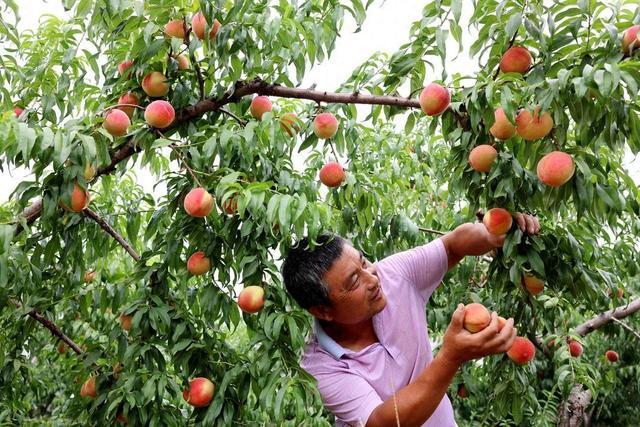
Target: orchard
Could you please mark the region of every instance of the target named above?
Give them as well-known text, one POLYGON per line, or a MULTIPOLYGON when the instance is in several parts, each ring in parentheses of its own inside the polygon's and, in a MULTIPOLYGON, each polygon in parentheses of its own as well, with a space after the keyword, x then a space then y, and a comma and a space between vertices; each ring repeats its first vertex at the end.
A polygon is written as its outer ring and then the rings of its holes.
POLYGON ((512 318, 519 334, 509 352, 464 364, 449 390, 458 425, 637 425, 640 415, 640 191, 624 159, 640 153, 640 8, 636 2, 494 0, 426 0, 403 45, 393 54, 378 53, 365 60, 338 88, 300 86, 312 66, 332 60, 331 54, 348 19, 360 28, 378 1, 62 0, 68 18, 42 16, 35 31, 17 31, 19 17, 29 12, 29 1, 0 4, 0 171, 24 168, 33 174, 17 185, 0 213, 0 425, 332 425, 332 415, 324 408, 314 380, 298 364, 312 321, 284 290, 280 268, 285 255, 298 239, 330 231, 341 234, 372 261, 433 240, 464 222, 481 221, 492 235, 507 234, 502 249, 466 260, 448 274, 427 305, 428 328, 436 352, 455 306, 466 304, 464 327, 471 333, 482 333, 496 311, 500 329, 512 318), (464 73, 446 71, 462 51, 479 67, 464 73), (522 212, 538 216, 540 234, 522 234, 522 212), (149 193, 135 179, 142 173, 153 177, 157 190, 149 193))

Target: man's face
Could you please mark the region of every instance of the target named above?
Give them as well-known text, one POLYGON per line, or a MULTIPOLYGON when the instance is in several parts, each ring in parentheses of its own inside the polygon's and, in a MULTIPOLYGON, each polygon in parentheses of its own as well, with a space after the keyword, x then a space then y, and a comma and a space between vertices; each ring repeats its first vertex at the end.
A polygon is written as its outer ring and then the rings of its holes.
POLYGON ((329 287, 329 295, 332 305, 325 313, 330 317, 323 320, 346 324, 357 324, 370 318, 381 311, 386 305, 386 298, 380 286, 375 266, 365 259, 363 255, 349 244, 345 243, 340 257, 335 261, 330 269, 325 273, 324 278, 329 287))

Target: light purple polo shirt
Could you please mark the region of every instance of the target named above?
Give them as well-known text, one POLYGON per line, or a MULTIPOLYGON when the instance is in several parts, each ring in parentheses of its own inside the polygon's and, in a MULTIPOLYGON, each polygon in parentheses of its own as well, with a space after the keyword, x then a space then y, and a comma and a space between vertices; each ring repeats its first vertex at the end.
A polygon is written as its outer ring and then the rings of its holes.
MULTIPOLYGON (((300 365, 318 381, 318 387, 325 407, 335 415, 337 426, 364 426, 374 409, 393 394, 416 379, 433 358, 427 330, 425 307, 428 300, 447 272, 448 264, 446 251, 441 240, 437 239, 426 245, 392 255, 376 263, 380 284, 386 295, 387 303, 384 309, 373 317, 373 325, 379 341, 357 352, 343 348, 325 333, 316 319, 314 326, 314 334, 305 349, 300 365)), ((456 426, 450 401, 446 393, 436 410, 422 426, 437 427, 449 427, 456 426)))

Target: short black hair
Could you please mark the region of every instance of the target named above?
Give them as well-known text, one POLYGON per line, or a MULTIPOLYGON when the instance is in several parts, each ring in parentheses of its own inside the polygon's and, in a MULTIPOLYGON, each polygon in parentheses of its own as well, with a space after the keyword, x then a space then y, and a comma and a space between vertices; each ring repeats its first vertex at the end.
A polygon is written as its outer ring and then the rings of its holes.
POLYGON ((313 249, 309 248, 309 238, 305 237, 292 247, 283 263, 282 272, 284 283, 288 292, 301 307, 305 309, 316 306, 331 306, 328 287, 323 278, 325 274, 342 254, 343 248, 346 240, 336 234, 323 233, 316 238, 317 245, 313 249))

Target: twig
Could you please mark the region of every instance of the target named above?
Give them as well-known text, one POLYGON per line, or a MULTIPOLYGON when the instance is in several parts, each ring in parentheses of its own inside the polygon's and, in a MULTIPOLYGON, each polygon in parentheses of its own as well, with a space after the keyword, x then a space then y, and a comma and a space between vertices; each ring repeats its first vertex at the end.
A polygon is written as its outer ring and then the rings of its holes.
POLYGON ((98 225, 116 240, 132 257, 135 261, 139 261, 140 257, 128 242, 126 242, 124 238, 117 233, 113 227, 109 224, 95 212, 88 208, 83 211, 86 217, 88 217, 95 221, 98 225))
MULTIPOLYGON (((515 42, 515 40, 519 31, 519 27, 515 32, 511 39, 507 48, 505 51, 512 47, 515 42)), ((493 77, 493 81, 494 80, 498 77, 500 70, 499 64, 498 67, 493 77)), ((521 13, 524 18, 524 11, 526 8, 527 1, 525 0, 523 3, 522 11, 521 13)))
POLYGON ((441 235, 445 235, 446 233, 441 231, 423 227, 418 226, 420 227, 417 228, 421 231, 429 233, 441 235))
MULTIPOLYGON (((193 50, 189 50, 189 54, 193 67, 195 71, 198 83, 200 98, 201 101, 205 99, 204 82, 201 71, 195 56, 195 52, 193 50)), ((183 27, 185 33, 184 42, 188 47, 190 44, 190 37, 192 32, 192 28, 188 28, 186 20, 186 16, 183 19, 183 27)))
POLYGON ((335 148, 334 145, 331 140, 327 140, 328 144, 329 144, 336 161, 337 162, 339 162, 339 158, 338 156, 335 148))
POLYGON ((234 114, 227 110, 223 108, 220 108, 219 111, 229 116, 234 119, 243 127, 245 127, 247 123, 247 121, 242 119, 238 117, 234 114))
POLYGON ((103 110, 102 111, 103 113, 120 107, 132 107, 137 108, 143 110, 147 109, 146 108, 139 105, 133 104, 118 104, 106 108, 103 110))
POLYGON ((629 326, 625 323, 621 321, 614 317, 612 317, 611 320, 618 323, 622 326, 628 330, 633 334, 639 339, 640 339, 640 334, 639 334, 629 326))
MULTIPOLYGON (((186 161, 179 149, 175 144, 169 144, 169 146, 176 154, 183 165, 187 170, 194 180, 195 183, 200 187, 202 187, 202 185, 195 174, 186 161)), ((161 136, 162 138, 167 139, 164 135, 160 130, 156 129, 157 134, 161 136)))

